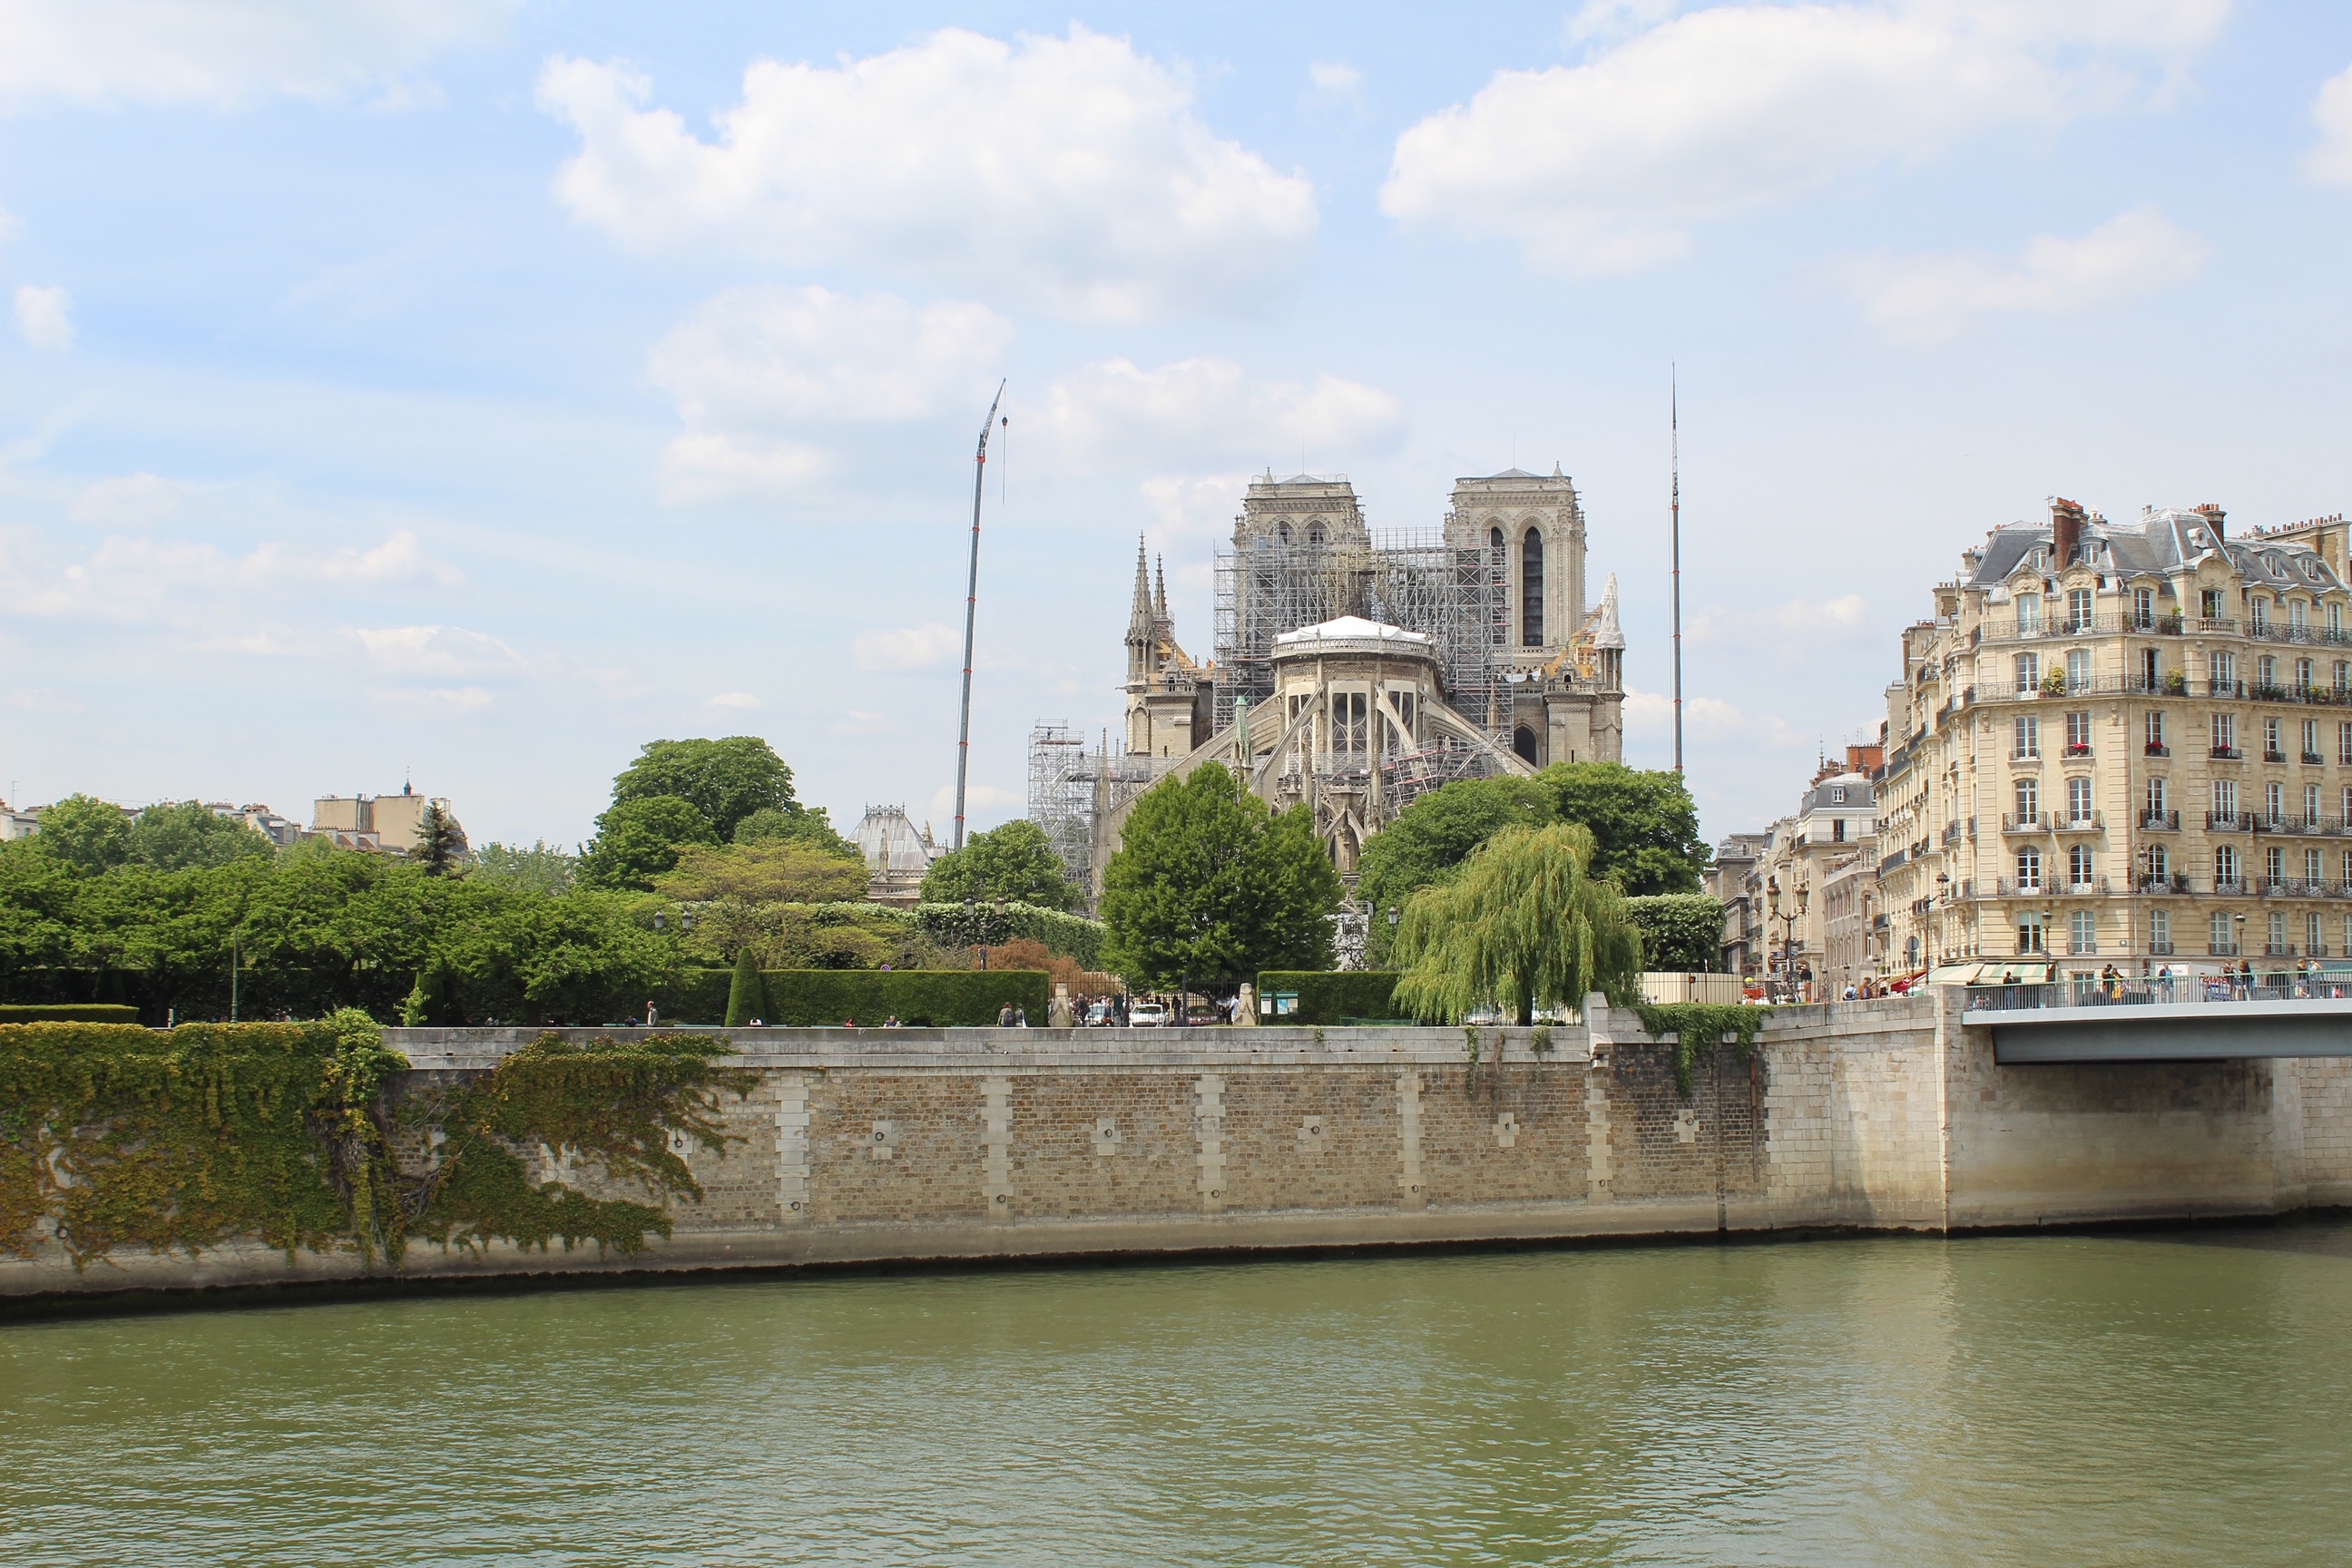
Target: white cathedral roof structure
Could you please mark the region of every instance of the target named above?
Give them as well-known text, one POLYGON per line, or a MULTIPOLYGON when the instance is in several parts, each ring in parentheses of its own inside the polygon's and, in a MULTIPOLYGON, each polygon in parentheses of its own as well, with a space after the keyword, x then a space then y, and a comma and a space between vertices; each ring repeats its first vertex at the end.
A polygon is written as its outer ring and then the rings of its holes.
POLYGON ((1618 606, 1618 586, 1616 575, 1612 573, 1609 576, 1601 601, 1593 614, 1594 633, 1593 645, 1596 648, 1623 649, 1626 645, 1620 623, 1618 606))
POLYGON ((1434 658, 1434 640, 1430 635, 1371 620, 1361 616, 1349 615, 1276 636, 1274 642, 1277 656, 1351 653, 1393 654, 1424 658, 1434 658))

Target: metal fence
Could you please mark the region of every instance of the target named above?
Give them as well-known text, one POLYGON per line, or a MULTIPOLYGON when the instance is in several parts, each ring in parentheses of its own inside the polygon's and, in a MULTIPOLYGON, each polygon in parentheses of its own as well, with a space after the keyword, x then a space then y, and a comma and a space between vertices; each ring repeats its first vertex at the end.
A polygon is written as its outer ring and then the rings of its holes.
POLYGON ((2216 1005, 2261 1001, 2328 1000, 2352 1002, 2352 967, 2334 966, 2324 969, 2257 971, 2251 976, 2188 974, 2079 980, 2028 984, 1969 986, 1966 993, 1965 1011, 2085 1008, 2165 1005, 2216 1005))

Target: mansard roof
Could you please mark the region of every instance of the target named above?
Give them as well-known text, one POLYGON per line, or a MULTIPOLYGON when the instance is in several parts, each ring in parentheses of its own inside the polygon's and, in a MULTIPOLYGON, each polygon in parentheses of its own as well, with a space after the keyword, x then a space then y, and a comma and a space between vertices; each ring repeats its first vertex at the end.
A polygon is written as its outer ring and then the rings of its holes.
MULTIPOLYGON (((2121 576, 2175 574, 2218 551, 2248 584, 2283 590, 2293 587, 2322 592, 2344 586, 2314 550, 2302 543, 2231 541, 2216 533, 2213 519, 2193 510, 2149 508, 2136 523, 2115 524, 2092 515, 2083 527, 2084 562, 2096 569, 2121 576)), ((2048 559, 2053 531, 2049 523, 2013 522, 1990 531, 1984 545, 1969 553, 1974 563, 1968 578, 1969 586, 1992 587, 2013 576, 2036 551, 2043 552, 2038 569, 2053 574, 2063 565, 2048 559)))

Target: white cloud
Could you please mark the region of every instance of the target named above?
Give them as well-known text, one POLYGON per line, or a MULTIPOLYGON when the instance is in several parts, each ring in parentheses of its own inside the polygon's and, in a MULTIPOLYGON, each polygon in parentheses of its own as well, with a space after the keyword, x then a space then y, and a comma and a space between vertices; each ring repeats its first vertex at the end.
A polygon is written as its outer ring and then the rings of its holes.
POLYGON ((943 398, 984 397, 1013 335, 1010 322, 982 305, 945 301, 920 307, 891 294, 844 295, 822 287, 730 289, 707 301, 654 346, 648 356, 650 379, 672 395, 688 425, 761 428, 809 421, 906 420, 938 413, 943 398))
POLYGON ((797 490, 826 470, 829 459, 824 449, 791 440, 748 438, 722 432, 684 434, 671 441, 662 453, 660 496, 667 505, 691 505, 748 495, 789 493, 797 490))
POLYGON ((2320 142, 2305 153, 2305 170, 2312 179, 2352 187, 2352 67, 2324 83, 2312 109, 2312 117, 2320 132, 2320 142))
POLYGON ((846 711, 845 717, 828 727, 832 735, 846 737, 876 736, 895 733, 898 728, 898 724, 881 713, 852 710, 846 711))
POLYGON ((71 521, 110 528, 142 528, 180 518, 192 509, 215 500, 233 487, 205 481, 171 479, 143 471, 99 479, 87 486, 66 509, 71 521))
MULTIPOLYGON (((2041 128, 2160 98, 2227 16, 2229 0, 2091 0, 2059 5, 2027 0, 1890 0, 1885 4, 1723 5, 1665 20, 1575 66, 1498 73, 1468 103, 1428 117, 1399 136, 1381 209, 1401 223, 1515 241, 1538 268, 1586 273, 1634 271, 1684 254, 1696 226, 1803 196, 1875 168, 1924 162, 1969 139, 2013 126, 2041 128)), ((1642 13, 1612 6, 1595 22, 1642 13)))
POLYGON ((942 624, 926 623, 916 626, 859 635, 853 640, 853 655, 859 668, 870 670, 908 670, 939 667, 961 655, 961 633, 942 624))
MULTIPOLYGON (((1775 713, 1749 713, 1727 700, 1708 697, 1686 698, 1684 706, 1685 741, 1692 745, 1738 747, 1745 754, 1759 747, 1782 751, 1798 751, 1812 747, 1817 742, 1775 713)), ((1671 694, 1628 689, 1623 712, 1628 735, 1652 741, 1672 736, 1673 705, 1671 694)))
POLYGON ((492 705, 494 694, 484 688, 468 686, 457 688, 412 689, 383 689, 373 693, 379 700, 403 706, 439 706, 460 711, 473 710, 492 705))
POLYGON ((556 193, 575 216, 637 251, 741 255, 800 267, 870 266, 957 292, 1019 302, 1087 320, 1129 320, 1185 309, 1253 304, 1286 280, 1318 225, 1313 188, 1200 122, 1184 74, 1074 24, 1067 37, 1024 37, 1013 44, 948 28, 914 46, 826 68, 761 59, 746 68, 742 101, 717 116, 717 140, 703 141, 672 110, 646 108, 651 82, 617 64, 554 58, 539 79, 540 103, 579 132, 582 150, 558 174, 556 193))
POLYGON ((761 700, 750 693, 735 691, 719 693, 707 700, 705 706, 719 710, 745 710, 760 709, 762 705, 761 700))
POLYGON ((1308 75, 1312 87, 1318 93, 1334 97, 1351 96, 1360 89, 1364 79, 1362 70, 1343 62, 1332 61, 1318 61, 1309 63, 1308 75))
POLYGON ((72 348, 76 335, 70 314, 70 298, 65 288, 23 285, 15 293, 15 310, 19 331, 27 344, 37 351, 63 353, 72 348))
POLYGON ((1835 641, 1873 635, 1872 606, 1862 594, 1850 594, 1826 600, 1791 600, 1751 609, 1727 610, 1715 607, 1702 608, 1694 617, 1688 635, 1694 642, 1727 641, 1737 645, 1805 639, 1835 641))
POLYGON ((2200 271, 2210 249, 2201 238, 2175 226, 2153 206, 2143 206, 2119 216, 2078 238, 2042 236, 2031 241, 2013 262, 1975 253, 1866 257, 1850 260, 1842 270, 1872 322, 1897 340, 1933 342, 1955 336, 1970 316, 1986 313, 2063 313, 2084 310, 2182 284, 2200 271))
POLYGON ((513 647, 494 637, 441 624, 383 628, 352 628, 372 662, 389 672, 418 677, 475 678, 519 670, 525 662, 513 647))
POLYGON ((329 587, 374 589, 458 585, 464 579, 454 568, 425 556, 415 533, 401 529, 370 550, 349 545, 323 552, 270 542, 235 556, 208 542, 121 535, 108 537, 88 558, 36 577, 12 558, 0 553, 0 604, 15 613, 43 617, 76 616, 110 622, 152 621, 203 626, 224 622, 217 631, 247 633, 257 607, 281 610, 289 589, 329 587))
POLYGON ((1567 22, 1563 35, 1571 47, 1597 41, 1612 42, 1654 26, 1673 16, 1678 9, 1676 0, 1588 0, 1567 22))
POLYGON ((499 34, 521 0, 342 0, 331 5, 293 0, 0 0, 0 106, 21 107, 36 102, 191 104, 226 108, 268 94, 326 100, 373 87, 398 100, 431 99, 433 89, 402 82, 399 76, 449 47, 488 41, 499 34))
POLYGON ((1372 386, 1322 374, 1311 383, 1252 381, 1234 361, 1204 356, 1145 370, 1126 358, 1090 364, 1052 385, 1037 421, 1065 458, 1111 466, 1142 465, 1195 468, 1237 461, 1289 470, 1301 462, 1324 465, 1393 448, 1403 431, 1403 409, 1396 398, 1372 386))

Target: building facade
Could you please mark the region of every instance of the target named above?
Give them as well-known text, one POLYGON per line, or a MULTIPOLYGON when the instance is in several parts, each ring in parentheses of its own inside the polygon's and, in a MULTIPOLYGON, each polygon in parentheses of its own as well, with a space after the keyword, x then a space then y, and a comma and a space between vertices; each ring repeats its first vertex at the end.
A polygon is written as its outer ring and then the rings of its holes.
POLYGON ((1872 775, 1881 756, 1877 748, 1855 746, 1840 761, 1825 761, 1800 801, 1797 812, 1775 821, 1747 876, 1746 901, 1758 916, 1762 932, 1760 973, 1780 995, 1819 996, 1822 988, 1843 981, 1832 972, 1832 880, 1843 874, 1840 893, 1858 911, 1862 896, 1856 871, 1874 871, 1877 862, 1877 796, 1872 775))
POLYGON ((2150 510, 2122 525, 2062 499, 2046 524, 2011 524, 1963 554, 1959 576, 1935 590, 1934 615, 1904 631, 1902 677, 1888 688, 1881 878, 1902 965, 1995 958, 2092 974, 2105 966, 2208 968, 2245 956, 2295 960, 2352 956, 2352 593, 2347 593, 2346 523, 2340 516, 2228 538, 2221 507, 2150 510))

